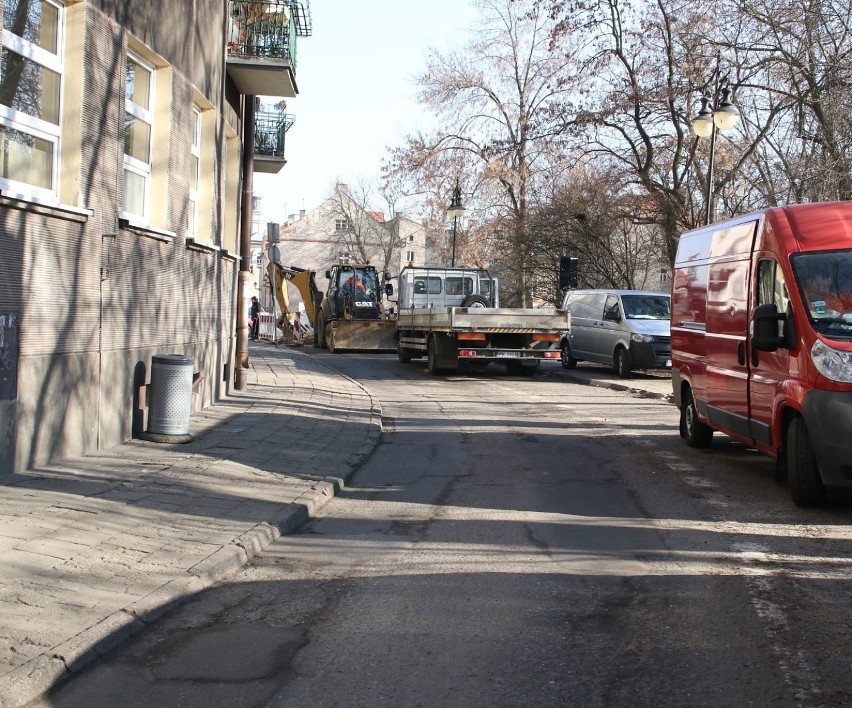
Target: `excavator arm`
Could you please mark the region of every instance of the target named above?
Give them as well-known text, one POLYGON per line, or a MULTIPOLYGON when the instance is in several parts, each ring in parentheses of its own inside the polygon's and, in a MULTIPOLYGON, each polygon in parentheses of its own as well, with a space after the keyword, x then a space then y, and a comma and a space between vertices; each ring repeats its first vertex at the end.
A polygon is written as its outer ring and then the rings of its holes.
POLYGON ((319 291, 316 285, 314 271, 292 266, 285 266, 271 261, 268 265, 268 274, 274 290, 275 296, 282 313, 277 324, 282 331, 288 331, 290 327, 288 315, 292 314, 289 302, 287 283, 292 283, 299 291, 305 306, 305 311, 311 326, 315 326, 315 305, 319 296, 319 291))

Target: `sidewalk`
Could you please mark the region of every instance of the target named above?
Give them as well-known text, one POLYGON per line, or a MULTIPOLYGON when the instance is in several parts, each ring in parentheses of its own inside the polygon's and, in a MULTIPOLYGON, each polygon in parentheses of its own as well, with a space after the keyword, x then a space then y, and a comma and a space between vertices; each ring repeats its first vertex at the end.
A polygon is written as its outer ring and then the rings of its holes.
POLYGON ((247 389, 191 417, 192 442, 180 446, 135 440, 92 457, 69 460, 16 475, 0 476, 0 708, 12 708, 34 699, 62 678, 82 668, 190 596, 232 574, 283 533, 295 529, 328 500, 377 445, 381 431, 381 407, 360 384, 324 367, 303 349, 253 344, 247 389))

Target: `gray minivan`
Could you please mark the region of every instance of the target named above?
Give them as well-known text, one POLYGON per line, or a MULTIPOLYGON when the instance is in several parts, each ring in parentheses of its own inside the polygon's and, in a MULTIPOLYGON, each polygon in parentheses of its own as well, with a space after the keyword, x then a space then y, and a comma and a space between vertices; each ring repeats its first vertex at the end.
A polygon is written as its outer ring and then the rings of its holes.
POLYGON ((670 297, 668 293, 622 290, 601 290, 574 290, 567 293, 562 307, 571 313, 571 332, 561 340, 561 362, 566 369, 573 369, 579 360, 610 364, 615 372, 623 378, 629 377, 634 369, 671 368, 670 309, 670 297))

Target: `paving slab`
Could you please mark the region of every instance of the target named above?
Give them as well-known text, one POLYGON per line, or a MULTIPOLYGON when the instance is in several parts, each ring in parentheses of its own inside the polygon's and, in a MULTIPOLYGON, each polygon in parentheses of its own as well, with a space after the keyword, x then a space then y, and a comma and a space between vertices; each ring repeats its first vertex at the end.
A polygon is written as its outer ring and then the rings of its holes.
POLYGON ((92 456, 70 459, 0 478, 0 708, 15 708, 45 693, 52 685, 79 671, 179 603, 236 572, 282 534, 294 530, 324 505, 374 450, 381 436, 381 406, 361 384, 327 367, 307 349, 251 343, 247 388, 191 417, 189 443, 174 444, 135 440, 92 456), (339 455, 327 455, 328 448, 341 451, 339 455))

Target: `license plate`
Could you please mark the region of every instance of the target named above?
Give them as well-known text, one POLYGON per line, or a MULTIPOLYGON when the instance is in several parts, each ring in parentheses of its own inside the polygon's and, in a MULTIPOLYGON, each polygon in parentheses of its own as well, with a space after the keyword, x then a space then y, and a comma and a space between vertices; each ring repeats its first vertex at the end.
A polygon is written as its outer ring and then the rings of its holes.
POLYGON ((505 351, 498 351, 496 355, 498 359, 499 358, 521 358, 521 352, 505 351))

